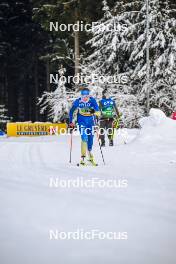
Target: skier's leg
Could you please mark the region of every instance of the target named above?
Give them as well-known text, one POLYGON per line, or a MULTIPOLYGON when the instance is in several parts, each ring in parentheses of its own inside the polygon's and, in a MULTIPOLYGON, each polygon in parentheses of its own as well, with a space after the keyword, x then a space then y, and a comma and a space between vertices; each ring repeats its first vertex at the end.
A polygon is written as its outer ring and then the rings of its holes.
POLYGON ((97 166, 96 161, 95 163, 94 157, 92 152, 93 142, 94 137, 93 126, 89 128, 88 129, 88 154, 89 158, 88 156, 88 161, 91 162, 92 165, 97 166))
POLYGON ((79 127, 80 132, 81 136, 81 160, 82 158, 81 163, 84 163, 84 160, 86 156, 87 149, 88 137, 86 132, 86 128, 85 125, 81 124, 79 127))
POLYGON ((89 133, 88 138, 88 145, 87 143, 88 147, 88 151, 91 152, 92 150, 93 144, 93 140, 94 136, 91 131, 91 129, 88 129, 89 133))
POLYGON ((99 138, 101 142, 101 146, 105 146, 105 134, 106 124, 106 120, 100 120, 100 126, 99 131, 100 129, 99 134, 99 138))
POLYGON ((108 120, 107 121, 107 125, 108 133, 109 145, 112 146, 114 145, 113 139, 114 135, 113 120, 113 118, 112 118, 108 120))
POLYGON ((81 143, 81 157, 86 157, 87 146, 87 142, 82 140, 81 143))

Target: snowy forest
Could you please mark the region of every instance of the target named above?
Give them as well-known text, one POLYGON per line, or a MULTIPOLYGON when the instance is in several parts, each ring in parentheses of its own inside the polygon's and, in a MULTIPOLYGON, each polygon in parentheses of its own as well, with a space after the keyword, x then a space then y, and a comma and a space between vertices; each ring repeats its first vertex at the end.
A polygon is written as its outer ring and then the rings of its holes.
POLYGON ((77 97, 77 85, 73 82, 60 83, 60 82, 50 83, 50 74, 68 77, 78 74, 85 76, 92 74, 99 76, 118 76, 118 79, 126 81, 115 83, 101 83, 96 80, 90 80, 89 85, 92 92, 99 99, 103 90, 108 89, 110 94, 116 101, 126 123, 133 118, 137 119, 147 114, 149 107, 160 108, 169 116, 176 107, 176 0, 121 0, 117 1, 111 0, 49 0, 1 0, 0 5, 0 98, 1 120, 26 121, 59 121, 62 114, 68 111, 72 98, 77 97), (61 24, 74 24, 79 21, 83 24, 93 23, 94 27, 90 30, 71 31, 55 30, 51 31, 50 21, 61 24))

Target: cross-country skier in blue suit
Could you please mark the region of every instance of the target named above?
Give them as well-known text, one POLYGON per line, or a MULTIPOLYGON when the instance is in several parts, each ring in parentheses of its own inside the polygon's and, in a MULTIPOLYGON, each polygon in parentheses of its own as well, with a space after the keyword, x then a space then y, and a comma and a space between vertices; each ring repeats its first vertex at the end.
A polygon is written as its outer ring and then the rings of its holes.
POLYGON ((94 132, 95 120, 95 116, 100 116, 99 106, 94 98, 90 96, 90 90, 87 88, 82 87, 81 92, 81 96, 73 102, 73 104, 70 110, 69 116, 70 122, 70 127, 74 128, 73 117, 74 112, 77 110, 77 121, 79 126, 79 130, 81 135, 82 142, 81 143, 81 160, 80 164, 82 165, 86 165, 85 160, 87 151, 88 153, 88 161, 92 163, 94 165, 96 165, 92 152, 94 132))

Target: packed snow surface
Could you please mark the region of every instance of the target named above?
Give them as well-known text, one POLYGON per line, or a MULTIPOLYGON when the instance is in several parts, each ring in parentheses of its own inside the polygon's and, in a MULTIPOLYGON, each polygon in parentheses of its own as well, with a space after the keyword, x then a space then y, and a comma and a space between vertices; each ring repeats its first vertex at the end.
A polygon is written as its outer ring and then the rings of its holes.
POLYGON ((71 166, 69 162, 69 147, 70 135, 62 136, 19 138, 0 138, 0 230, 1 237, 0 242, 0 264, 88 264, 92 263, 111 264, 176 264, 176 253, 175 249, 176 241, 176 122, 166 117, 160 110, 152 109, 149 116, 140 121, 142 128, 138 130, 122 130, 115 136, 115 147, 106 146, 103 150, 106 162, 104 167, 96 137, 94 150, 95 156, 99 164, 99 167, 77 167, 76 164, 79 160, 80 152, 80 139, 76 134, 73 138, 73 158, 71 166), (79 229, 88 231, 97 229, 104 232, 114 231, 119 232, 128 232, 128 240, 49 240, 49 230, 70 231, 75 231, 79 229), (49 184, 51 179, 58 179, 66 180, 83 179, 84 181, 95 178, 106 181, 110 179, 119 180, 127 180, 129 185, 125 188, 73 188, 51 188, 49 184))

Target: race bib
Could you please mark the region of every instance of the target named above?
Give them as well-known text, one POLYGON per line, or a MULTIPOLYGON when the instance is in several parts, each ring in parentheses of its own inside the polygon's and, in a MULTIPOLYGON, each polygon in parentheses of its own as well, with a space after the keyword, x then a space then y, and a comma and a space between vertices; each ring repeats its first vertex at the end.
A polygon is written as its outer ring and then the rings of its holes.
POLYGON ((102 109, 102 116, 105 118, 113 118, 115 114, 113 107, 108 107, 104 109, 102 109))

